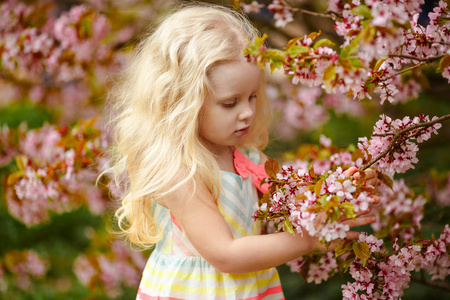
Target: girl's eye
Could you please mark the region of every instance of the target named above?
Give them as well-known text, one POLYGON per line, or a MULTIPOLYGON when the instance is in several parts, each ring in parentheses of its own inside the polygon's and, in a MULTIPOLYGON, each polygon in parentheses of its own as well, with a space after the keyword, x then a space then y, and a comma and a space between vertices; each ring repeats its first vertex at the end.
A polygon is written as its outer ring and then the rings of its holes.
POLYGON ((252 94, 249 99, 250 100, 256 100, 257 99, 257 95, 256 94, 252 94))
POLYGON ((237 99, 233 99, 235 100, 232 102, 227 102, 222 104, 224 107, 229 108, 234 107, 237 103, 237 99))

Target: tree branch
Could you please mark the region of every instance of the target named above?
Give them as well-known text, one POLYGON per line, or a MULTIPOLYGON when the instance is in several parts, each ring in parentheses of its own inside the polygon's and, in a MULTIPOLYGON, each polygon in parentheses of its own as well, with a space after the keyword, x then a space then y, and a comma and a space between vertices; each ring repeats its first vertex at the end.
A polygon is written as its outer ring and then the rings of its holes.
POLYGON ((337 17, 340 17, 336 14, 331 12, 329 13, 319 13, 303 9, 297 8, 291 8, 291 10, 295 12, 299 12, 304 14, 308 14, 314 16, 336 20, 337 17))
POLYGON ((435 56, 427 57, 418 57, 410 55, 398 54, 389 54, 388 56, 390 57, 403 58, 417 61, 426 62, 433 62, 433 61, 441 59, 444 55, 435 56))
POLYGON ((392 149, 395 145, 397 140, 399 139, 401 135, 405 133, 413 130, 419 128, 429 127, 436 123, 437 123, 450 119, 450 114, 449 114, 428 122, 416 124, 405 128, 397 132, 393 133, 378 134, 374 134, 371 136, 382 136, 380 137, 392 136, 392 139, 386 149, 377 156, 365 164, 360 167, 361 170, 364 170, 368 168, 392 151, 392 149))
POLYGON ((447 284, 443 282, 437 282, 425 279, 424 277, 411 276, 411 280, 415 282, 421 283, 435 288, 439 288, 443 290, 448 291, 450 292, 450 285, 447 284))
POLYGON ((388 78, 383 79, 383 81, 389 80, 390 79, 401 74, 414 69, 418 68, 423 65, 427 64, 427 62, 420 62, 420 63, 410 67, 402 70, 398 72, 397 73, 387 77, 388 78))

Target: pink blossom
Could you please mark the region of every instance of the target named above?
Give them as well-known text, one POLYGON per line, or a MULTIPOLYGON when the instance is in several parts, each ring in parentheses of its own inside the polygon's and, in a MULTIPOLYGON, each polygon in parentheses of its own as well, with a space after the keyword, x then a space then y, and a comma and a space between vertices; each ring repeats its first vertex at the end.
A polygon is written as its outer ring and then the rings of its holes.
POLYGON ((282 0, 273 0, 272 4, 269 5, 268 8, 270 12, 274 13, 275 25, 277 27, 285 27, 286 24, 293 21, 293 16, 289 8, 286 3, 282 0))
POLYGON ((242 4, 244 12, 248 14, 251 13, 259 13, 262 7, 263 9, 264 5, 265 4, 261 4, 256 1, 253 1, 249 4, 242 4))

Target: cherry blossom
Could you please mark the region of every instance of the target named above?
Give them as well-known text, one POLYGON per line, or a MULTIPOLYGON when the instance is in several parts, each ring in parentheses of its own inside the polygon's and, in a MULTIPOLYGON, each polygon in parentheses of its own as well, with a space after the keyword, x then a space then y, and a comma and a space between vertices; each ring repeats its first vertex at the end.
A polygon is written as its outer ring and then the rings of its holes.
POLYGON ((20 251, 13 250, 5 253, 0 261, 0 268, 5 272, 13 274, 13 284, 14 284, 21 289, 26 290, 30 289, 32 282, 33 278, 39 278, 43 277, 46 273, 49 267, 48 262, 39 255, 39 254, 32 250, 28 250, 20 251))
MULTIPOLYGON (((372 165, 382 172, 391 176, 395 173, 403 173, 410 169, 414 168, 414 164, 418 162, 416 155, 419 149, 417 144, 429 139, 432 133, 438 134, 436 130, 442 126, 439 122, 428 126, 420 124, 430 122, 429 116, 420 115, 412 119, 405 117, 401 120, 400 119, 394 120, 387 116, 381 115, 374 127, 374 132, 370 140, 365 137, 359 139, 358 147, 364 151, 367 159, 372 159, 376 157, 381 153, 385 152, 390 146, 393 150, 387 153, 372 165), (394 134, 405 132, 399 136, 394 134), (411 131, 407 130, 410 126, 411 131)), ((432 121, 437 120, 437 117, 433 117, 432 121)))
POLYGON ((138 252, 132 251, 121 241, 116 240, 111 243, 112 251, 112 255, 106 255, 102 253, 93 253, 83 254, 77 257, 73 265, 74 271, 81 283, 92 288, 100 288, 106 291, 107 295, 111 297, 118 297, 122 292, 120 285, 122 284, 129 287, 133 287, 139 284, 141 273, 145 265, 146 261, 142 254, 138 252))

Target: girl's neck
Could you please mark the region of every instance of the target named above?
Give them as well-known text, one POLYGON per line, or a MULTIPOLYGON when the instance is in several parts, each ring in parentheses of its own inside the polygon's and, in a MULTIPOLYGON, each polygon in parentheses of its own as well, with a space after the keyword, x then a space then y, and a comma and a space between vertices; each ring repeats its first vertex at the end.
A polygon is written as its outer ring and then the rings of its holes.
POLYGON ((223 149, 224 150, 217 153, 216 151, 214 154, 220 170, 229 172, 233 173, 237 173, 236 172, 234 165, 234 155, 235 147, 231 146, 223 149))

